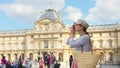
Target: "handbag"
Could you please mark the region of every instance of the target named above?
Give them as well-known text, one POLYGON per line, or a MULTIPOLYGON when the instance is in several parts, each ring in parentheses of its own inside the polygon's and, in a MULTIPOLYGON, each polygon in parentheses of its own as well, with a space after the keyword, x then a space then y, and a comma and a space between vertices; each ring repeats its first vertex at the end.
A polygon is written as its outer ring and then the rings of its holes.
MULTIPOLYGON (((102 54, 93 53, 93 50, 92 49, 91 41, 90 41, 90 52, 83 52, 83 46, 81 48, 82 50, 81 52, 80 51, 74 51, 73 55, 74 55, 74 58, 77 64, 77 66, 78 68, 96 68, 96 66, 100 58, 101 58, 102 54)), ((90 40, 90 39, 89 39, 90 40)))

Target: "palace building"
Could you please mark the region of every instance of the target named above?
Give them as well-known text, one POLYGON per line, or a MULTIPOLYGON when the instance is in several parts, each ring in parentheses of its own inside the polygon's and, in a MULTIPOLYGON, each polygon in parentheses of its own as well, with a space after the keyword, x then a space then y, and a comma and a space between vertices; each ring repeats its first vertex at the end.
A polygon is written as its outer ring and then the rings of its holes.
MULTIPOLYGON (((47 53, 49 54, 52 53, 56 56, 57 59, 64 62, 69 61, 69 57, 72 53, 73 55, 73 49, 70 48, 69 45, 66 44, 67 39, 69 36, 69 31, 70 27, 65 25, 62 20, 61 16, 61 12, 60 11, 56 11, 52 9, 48 9, 43 12, 37 21, 35 21, 34 25, 34 29, 18 30, 10 30, 0 31, 0 60, 2 57, 2 55, 6 56, 6 59, 12 61, 10 60, 15 61, 21 55, 24 60, 28 59, 26 58, 31 58, 31 60, 34 60, 41 56, 42 56, 47 53)), ((116 64, 120 62, 120 23, 115 23, 117 24, 112 24, 94 25, 90 25, 89 29, 88 27, 88 33, 89 31, 92 40, 93 50, 95 52, 103 54, 103 58, 102 56, 101 61, 103 63, 109 62, 107 63, 114 63, 116 64)))

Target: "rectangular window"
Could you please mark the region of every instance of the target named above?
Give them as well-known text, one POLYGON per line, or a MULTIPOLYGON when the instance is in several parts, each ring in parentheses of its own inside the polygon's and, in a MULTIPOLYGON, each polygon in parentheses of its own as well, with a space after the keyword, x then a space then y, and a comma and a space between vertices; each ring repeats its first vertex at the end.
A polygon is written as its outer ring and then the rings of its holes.
POLYGON ((102 35, 102 33, 100 33, 100 38, 102 35))
POLYGON ((60 37, 62 37, 62 34, 60 34, 60 37))
POLYGON ((48 48, 48 41, 44 41, 44 48, 48 48))
POLYGON ((31 38, 34 38, 33 34, 32 36, 31 34, 31 38))
POLYGON ((112 48, 112 42, 113 44, 112 40, 109 40, 109 47, 112 48))

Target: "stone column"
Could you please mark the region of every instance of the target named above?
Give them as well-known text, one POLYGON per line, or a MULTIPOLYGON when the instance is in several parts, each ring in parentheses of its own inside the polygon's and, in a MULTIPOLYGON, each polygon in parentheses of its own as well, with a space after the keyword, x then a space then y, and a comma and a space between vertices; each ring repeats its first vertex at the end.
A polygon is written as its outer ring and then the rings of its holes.
POLYGON ((11 54, 11 61, 15 61, 15 57, 13 52, 11 52, 10 56, 11 54))
POLYGON ((48 42, 48 49, 51 49, 51 43, 49 39, 48 42))
POLYGON ((25 51, 24 54, 24 60, 27 60, 27 51, 25 51))
POLYGON ((6 52, 4 52, 5 59, 8 60, 8 56, 6 52))
POLYGON ((59 52, 57 52, 59 51, 55 52, 56 60, 59 60, 59 52))
POLYGON ((41 49, 44 49, 44 42, 42 40, 40 45, 41 47, 41 49))
POLYGON ((38 58, 37 52, 33 52, 33 60, 37 59, 37 56, 38 58))
POLYGON ((34 49, 38 49, 38 42, 36 40, 33 45, 34 47, 34 49))

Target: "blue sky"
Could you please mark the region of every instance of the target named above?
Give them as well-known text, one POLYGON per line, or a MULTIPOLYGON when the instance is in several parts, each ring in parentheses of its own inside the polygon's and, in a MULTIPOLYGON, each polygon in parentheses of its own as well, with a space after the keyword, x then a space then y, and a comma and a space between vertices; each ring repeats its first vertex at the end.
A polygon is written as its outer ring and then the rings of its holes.
POLYGON ((0 0, 0 30, 8 30, 25 29, 30 29, 34 28, 34 23, 40 16, 40 12, 46 9, 50 8, 50 1, 52 1, 52 8, 56 10, 61 10, 62 12, 62 19, 65 25, 71 25, 74 20, 75 22, 78 18, 82 18, 86 20, 90 25, 105 24, 112 24, 120 21, 120 0, 0 0))

